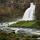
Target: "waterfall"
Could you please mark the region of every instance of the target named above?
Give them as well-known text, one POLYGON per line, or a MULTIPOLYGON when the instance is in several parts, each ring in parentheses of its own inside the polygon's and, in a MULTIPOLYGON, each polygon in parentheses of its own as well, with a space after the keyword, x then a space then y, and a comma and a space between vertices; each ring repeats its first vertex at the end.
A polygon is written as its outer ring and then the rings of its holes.
POLYGON ((22 20, 27 21, 27 20, 30 21, 35 19, 35 15, 34 17, 35 13, 35 5, 32 3, 30 3, 30 7, 27 9, 26 10, 23 16, 22 20))
POLYGON ((35 5, 32 3, 30 3, 30 7, 27 9, 26 10, 24 14, 22 19, 18 19, 18 20, 14 22, 15 21, 11 22, 5 23, 2 23, 2 25, 0 23, 0 26, 4 26, 6 27, 7 26, 18 22, 19 21, 28 21, 26 20, 30 21, 35 19, 35 15, 34 17, 35 13, 35 5))

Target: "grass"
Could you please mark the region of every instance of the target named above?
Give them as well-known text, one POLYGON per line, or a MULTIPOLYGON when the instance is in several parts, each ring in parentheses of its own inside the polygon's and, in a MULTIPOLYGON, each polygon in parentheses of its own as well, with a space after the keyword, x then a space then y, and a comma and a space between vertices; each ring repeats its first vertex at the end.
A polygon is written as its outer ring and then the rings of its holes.
POLYGON ((34 24, 36 22, 29 21, 31 22, 27 21, 21 21, 17 23, 14 25, 19 26, 30 26, 34 24))
POLYGON ((37 21, 20 21, 15 24, 10 25, 9 27, 27 27, 32 28, 36 28, 40 29, 40 20, 35 20, 37 21))
POLYGON ((34 23, 35 25, 35 21, 20 21, 15 24, 10 25, 10 27, 15 27, 13 26, 22 27, 28 27, 33 25, 34 23))

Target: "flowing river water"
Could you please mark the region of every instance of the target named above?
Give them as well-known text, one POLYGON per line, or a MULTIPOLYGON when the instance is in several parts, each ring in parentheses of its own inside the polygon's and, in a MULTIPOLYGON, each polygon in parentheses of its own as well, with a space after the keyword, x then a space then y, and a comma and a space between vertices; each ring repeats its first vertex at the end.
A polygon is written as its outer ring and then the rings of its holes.
MULTIPOLYGON (((25 21, 30 20, 28 21, 33 20, 34 20, 34 15, 33 15, 35 10, 35 6, 32 2, 30 5, 30 8, 27 9, 24 14, 22 19, 19 20, 14 22, 10 22, 6 23, 8 22, 4 23, 0 23, 0 30, 1 30, 7 33, 11 33, 11 32, 15 31, 15 33, 24 34, 25 33, 31 36, 34 35, 40 35, 40 30, 31 28, 17 28, 9 27, 7 26, 15 23, 19 21, 25 21), (31 14, 30 15, 30 13, 31 13, 31 14)), ((36 39, 40 40, 40 36, 39 38, 36 39)))
MULTIPOLYGON (((40 30, 32 28, 19 28, 7 27, 1 27, 0 30, 1 30, 7 33, 15 32, 17 34, 21 35, 26 34, 30 36, 35 35, 40 36, 40 30)), ((35 38, 38 40, 40 40, 40 37, 37 37, 39 38, 35 38)))

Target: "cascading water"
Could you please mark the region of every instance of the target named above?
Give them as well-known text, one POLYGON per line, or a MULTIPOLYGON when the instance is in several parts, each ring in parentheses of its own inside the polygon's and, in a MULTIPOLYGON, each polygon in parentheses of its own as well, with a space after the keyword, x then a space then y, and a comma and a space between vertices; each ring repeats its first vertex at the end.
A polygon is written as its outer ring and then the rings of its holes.
MULTIPOLYGON (((17 21, 11 23, 12 24, 13 23, 13 24, 19 21, 28 21, 26 20, 30 21, 35 19, 35 15, 34 17, 35 13, 35 5, 32 3, 30 3, 30 7, 27 9, 26 10, 24 14, 22 19, 18 19, 17 21)), ((10 23, 9 23, 9 24, 10 24, 10 23)))
POLYGON ((26 10, 23 16, 22 20, 26 21, 29 20, 30 21, 35 19, 35 15, 34 17, 35 13, 35 5, 32 3, 30 3, 30 7, 27 9, 26 10))
POLYGON ((0 23, 0 26, 4 26, 5 26, 5 27, 15 23, 19 21, 25 21, 30 20, 28 21, 34 20, 35 15, 34 17, 35 11, 35 5, 32 3, 30 3, 30 7, 27 9, 26 10, 24 14, 22 19, 18 19, 18 20, 14 22, 15 21, 11 22, 5 23, 2 23, 2 25, 0 23))

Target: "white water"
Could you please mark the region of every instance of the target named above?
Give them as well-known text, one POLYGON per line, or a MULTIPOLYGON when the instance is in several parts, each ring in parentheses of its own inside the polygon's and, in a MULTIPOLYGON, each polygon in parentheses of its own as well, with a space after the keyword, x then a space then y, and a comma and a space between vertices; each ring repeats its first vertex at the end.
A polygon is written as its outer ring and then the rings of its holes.
POLYGON ((8 33, 14 32, 15 30, 15 33, 20 33, 20 35, 23 31, 23 35, 25 33, 31 36, 32 35, 40 35, 40 30, 36 29, 31 28, 33 29, 29 28, 19 28, 7 27, 2 27, 4 28, 0 28, 2 30, 8 33))
MULTIPOLYGON (((33 30, 35 29, 29 29, 17 28, 13 28, 7 27, 7 26, 15 23, 22 20, 23 21, 24 20, 25 21, 30 20, 28 21, 36 19, 34 18, 35 10, 35 6, 32 2, 30 5, 30 6, 25 12, 22 19, 17 20, 19 21, 13 22, 8 22, 8 24, 6 23, 2 23, 2 25, 0 24, 0 27, 2 26, 3 28, 1 28, 0 29, 6 32, 10 32, 11 31, 12 33, 12 30, 15 30, 16 34, 17 33, 19 29, 20 31, 23 30, 24 32, 24 29, 26 33, 36 35, 40 35, 40 30, 35 30, 37 29, 33 30), (3 27, 4 25, 5 27, 3 27)), ((39 37, 38 39, 40 39, 39 37)))
POLYGON ((35 15, 34 17, 35 13, 35 5, 32 3, 30 3, 30 7, 27 9, 26 10, 24 14, 22 19, 19 19, 15 22, 8 23, 10 24, 14 23, 13 24, 19 21, 25 21, 29 20, 27 21, 35 20, 35 15))
POLYGON ((35 20, 35 5, 32 3, 30 3, 30 7, 27 9, 26 10, 24 14, 22 19, 18 19, 18 20, 14 22, 10 22, 9 24, 13 24, 19 21, 25 21, 29 20, 27 21, 35 20))
POLYGON ((35 5, 32 3, 30 3, 30 7, 27 9, 26 10, 23 16, 22 20, 26 21, 29 20, 30 21, 35 19, 35 15, 34 17, 35 13, 35 5))
POLYGON ((18 19, 18 20, 14 22, 13 20, 13 22, 3 23, 2 24, 2 25, 1 24, 0 22, 0 26, 3 26, 5 26, 5 27, 12 24, 17 23, 19 21, 28 21, 26 20, 30 21, 35 19, 35 15, 34 17, 35 13, 35 5, 32 3, 30 3, 30 7, 27 9, 26 10, 24 14, 22 19, 18 19))
POLYGON ((6 22, 1 24, 0 22, 0 27, 9 27, 7 26, 17 23, 15 22, 6 22))

